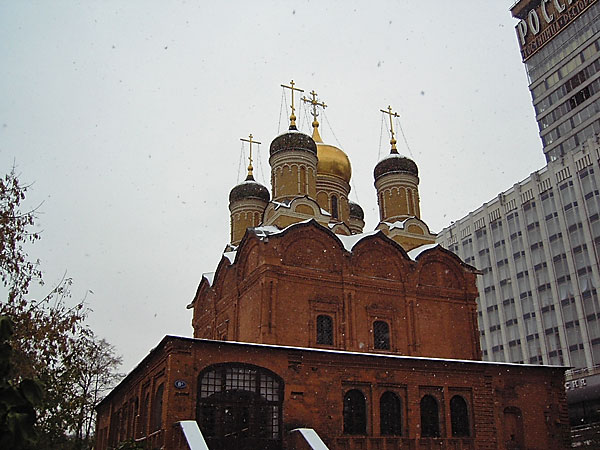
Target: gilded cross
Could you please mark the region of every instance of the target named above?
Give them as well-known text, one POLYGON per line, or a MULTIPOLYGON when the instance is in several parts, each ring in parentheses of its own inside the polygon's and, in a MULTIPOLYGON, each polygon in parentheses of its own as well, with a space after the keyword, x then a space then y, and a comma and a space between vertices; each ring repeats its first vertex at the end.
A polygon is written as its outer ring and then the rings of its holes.
POLYGON ((318 102, 317 99, 317 93, 313 90, 309 93, 312 97, 312 99, 307 98, 303 96, 301 100, 305 102, 306 103, 310 103, 312 107, 313 123, 313 127, 318 127, 319 123, 318 125, 317 116, 318 116, 317 107, 321 107, 324 109, 328 106, 323 102, 318 102))
POLYGON ((261 144, 261 142, 255 141, 253 139, 253 135, 249 133, 249 139, 240 138, 240 140, 245 142, 249 142, 249 153, 248 178, 246 179, 253 179, 252 155, 252 145, 253 143, 257 144, 261 144))
POLYGON ((304 92, 304 90, 297 88, 294 87, 295 83, 291 79, 290 86, 284 85, 280 85, 284 88, 290 89, 291 91, 291 106, 290 125, 289 129, 292 130, 297 130, 296 123, 295 109, 294 102, 294 91, 304 92))
POLYGON ((301 100, 306 103, 310 103, 312 107, 313 123, 312 121, 313 131, 313 140, 320 143, 322 140, 319 134, 318 129, 319 123, 317 119, 318 114, 317 107, 321 107, 324 109, 328 106, 323 102, 317 102, 317 94, 313 89, 310 93, 312 99, 307 98, 303 96, 301 100))
POLYGON ((379 110, 382 112, 389 115, 390 121, 390 126, 391 138, 390 142, 391 146, 391 153, 398 153, 397 150, 396 145, 397 141, 396 141, 394 132, 393 127, 393 117, 399 117, 399 116, 396 112, 392 112, 392 108, 389 104, 387 110, 379 110))

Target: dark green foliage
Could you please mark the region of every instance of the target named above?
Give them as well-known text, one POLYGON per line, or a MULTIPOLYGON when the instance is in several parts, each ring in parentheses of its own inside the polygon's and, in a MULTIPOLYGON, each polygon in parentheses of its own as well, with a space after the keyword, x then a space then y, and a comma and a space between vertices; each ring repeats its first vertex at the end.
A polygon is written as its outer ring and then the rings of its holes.
POLYGON ((12 367, 11 357, 12 349, 9 340, 13 334, 12 322, 6 317, 0 315, 0 448, 18 450, 30 448, 37 443, 34 427, 36 416, 35 408, 41 404, 42 398, 42 387, 39 382, 29 379, 22 379, 16 388, 9 378, 12 367))
POLYGON ((123 441, 118 444, 115 448, 115 450, 144 450, 145 448, 141 443, 137 442, 132 439, 124 441, 123 441))

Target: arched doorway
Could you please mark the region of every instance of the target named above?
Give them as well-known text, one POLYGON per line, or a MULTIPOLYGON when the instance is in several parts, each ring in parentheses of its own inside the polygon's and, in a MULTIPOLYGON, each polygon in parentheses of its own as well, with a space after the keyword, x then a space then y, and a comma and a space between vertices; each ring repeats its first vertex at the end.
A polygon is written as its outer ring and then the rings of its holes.
POLYGON ((523 424, 522 414, 519 408, 511 406, 504 409, 504 441, 506 450, 522 450, 525 448, 523 424))
POLYGON ((209 366, 199 374, 198 382, 197 420, 211 450, 243 450, 258 449, 275 450, 281 448, 281 425, 283 398, 283 380, 269 370, 256 366, 234 363, 209 366))

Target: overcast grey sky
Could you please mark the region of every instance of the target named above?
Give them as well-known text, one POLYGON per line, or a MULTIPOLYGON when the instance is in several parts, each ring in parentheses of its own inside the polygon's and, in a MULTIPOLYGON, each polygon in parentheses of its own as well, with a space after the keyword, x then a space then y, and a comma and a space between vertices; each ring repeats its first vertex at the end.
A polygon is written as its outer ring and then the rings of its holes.
MULTIPOLYGON (((89 289, 90 323, 97 334, 112 342, 123 356, 127 372, 166 334, 192 335, 191 312, 184 307, 192 300, 202 273, 214 271, 229 236, 228 192, 246 173, 239 173, 241 139, 251 133, 262 143, 255 169, 258 180, 269 186, 268 148, 272 139, 285 128, 289 111, 282 111, 282 84, 293 80, 308 93, 313 88, 328 105, 320 132, 325 142, 343 147, 354 165, 351 198, 365 209, 368 231, 377 225, 377 208, 372 171, 378 159, 390 150, 380 111, 389 104, 398 112, 411 152, 399 137, 399 150, 413 158, 419 166, 422 217, 435 233, 545 165, 509 6, 513 1, 476 0, 390 1, 222 1, 0 1, 0 165, 6 173, 14 163, 23 181, 34 183, 27 201, 30 207, 42 202, 38 222, 43 238, 30 249, 31 258, 41 258, 48 286, 59 280, 65 271, 74 279, 74 297, 79 300, 89 289)), ((298 122, 304 131, 311 132, 304 112, 298 122)))

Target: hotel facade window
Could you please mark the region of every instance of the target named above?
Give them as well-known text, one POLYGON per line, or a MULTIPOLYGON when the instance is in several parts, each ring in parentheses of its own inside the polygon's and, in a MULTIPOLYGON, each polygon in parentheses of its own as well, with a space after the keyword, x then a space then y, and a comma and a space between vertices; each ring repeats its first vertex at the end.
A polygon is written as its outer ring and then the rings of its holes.
POLYGON ((581 368, 600 365, 600 309, 597 290, 600 285, 600 175, 600 143, 589 139, 585 146, 567 154, 559 161, 553 161, 473 212, 439 233, 437 242, 451 249, 464 259, 473 255, 470 264, 483 272, 477 281, 480 295, 478 301, 480 340, 484 360, 544 364, 566 365, 581 368), (475 222, 482 228, 462 236, 463 245, 454 245, 454 236, 460 236, 462 230, 475 230, 475 222))
MULTIPOLYGON (((600 3, 596 2, 584 11, 563 29, 531 55, 525 54, 524 62, 530 81, 530 89, 546 160, 553 161, 568 153, 573 151, 600 130, 600 3)), ((517 6, 512 13, 523 20, 528 11, 517 6)), ((559 12, 553 12, 553 18, 558 21, 559 12)))

